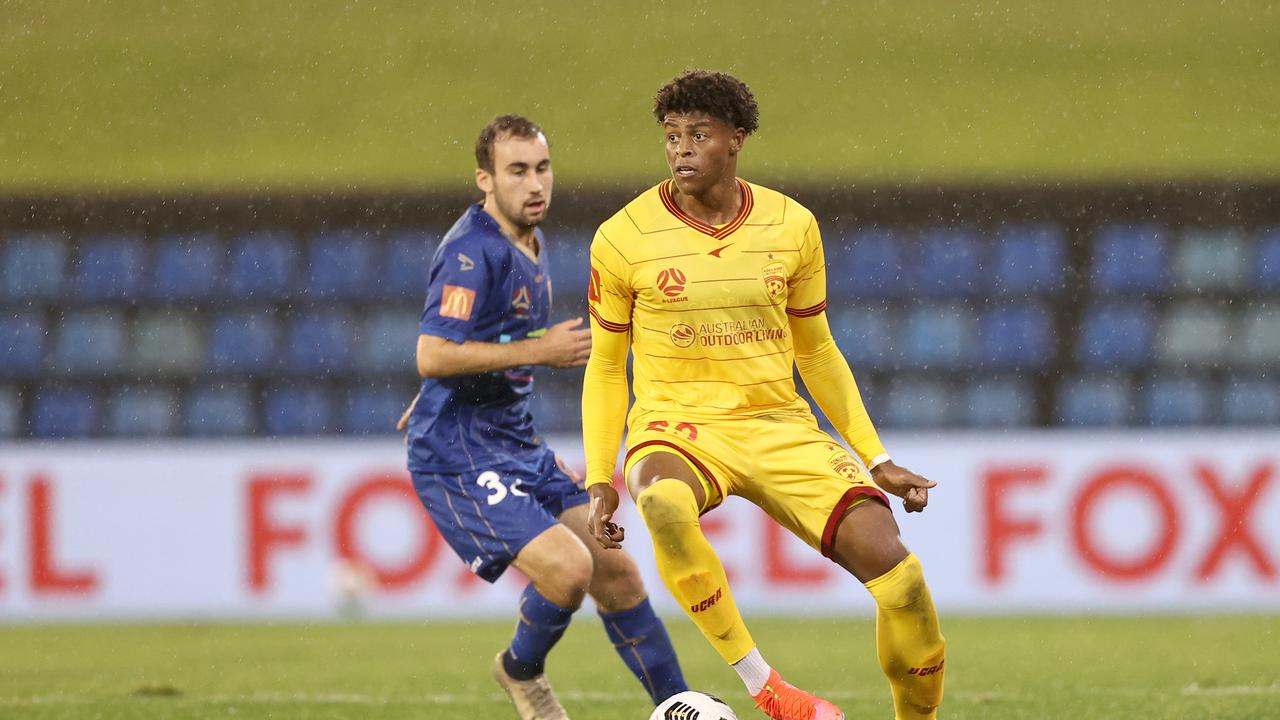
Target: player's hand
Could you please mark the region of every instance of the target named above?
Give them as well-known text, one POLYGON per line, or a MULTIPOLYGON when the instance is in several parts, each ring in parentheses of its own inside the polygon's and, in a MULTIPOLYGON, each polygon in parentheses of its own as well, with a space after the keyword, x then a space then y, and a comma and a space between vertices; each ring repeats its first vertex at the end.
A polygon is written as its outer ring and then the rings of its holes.
POLYGON ((591 346, 590 328, 582 327, 583 319, 580 317, 555 324, 541 337, 533 341, 536 345, 535 364, 564 368, 585 366, 590 356, 591 346))
POLYGON ((871 472, 873 478, 879 487, 887 492, 902 498, 904 507, 907 512, 922 512, 928 504, 928 489, 935 487, 937 483, 898 465, 889 460, 876 466, 871 472))
POLYGON ((406 430, 409 419, 413 411, 420 396, 420 391, 411 402, 402 415, 396 425, 396 431, 403 432, 406 430))
POLYGON ((601 482, 587 488, 590 499, 588 514, 588 530, 601 546, 607 549, 621 548, 621 543, 625 537, 625 530, 611 521, 619 505, 618 493, 610 484, 601 482))
POLYGON ((583 476, 566 463, 561 456, 555 453, 554 457, 556 465, 565 475, 569 477, 571 481, 580 486, 583 484, 583 476))

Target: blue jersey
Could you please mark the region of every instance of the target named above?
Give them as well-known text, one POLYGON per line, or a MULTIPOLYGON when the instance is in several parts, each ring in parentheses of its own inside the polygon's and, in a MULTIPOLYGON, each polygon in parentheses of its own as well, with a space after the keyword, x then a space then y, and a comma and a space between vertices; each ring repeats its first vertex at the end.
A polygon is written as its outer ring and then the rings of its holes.
MULTIPOLYGON (((421 317, 420 332, 459 343, 470 340, 502 344, 537 336, 546 332, 550 314, 551 288, 543 236, 537 231, 540 253, 536 262, 504 235, 493 218, 478 203, 467 210, 444 237, 432 260, 425 306, 421 317)), ((483 374, 424 379, 419 397, 408 424, 409 470, 421 473, 449 473, 511 463, 536 464, 547 450, 535 431, 528 403, 533 384, 533 366, 522 366, 483 374)))

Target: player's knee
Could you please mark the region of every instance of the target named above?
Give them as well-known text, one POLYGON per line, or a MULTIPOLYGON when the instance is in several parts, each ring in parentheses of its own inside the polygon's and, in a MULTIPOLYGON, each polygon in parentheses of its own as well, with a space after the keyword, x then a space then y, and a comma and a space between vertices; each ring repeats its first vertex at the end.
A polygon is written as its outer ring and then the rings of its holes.
POLYGON ((681 522, 692 522, 697 520, 697 509, 696 502, 692 489, 681 480, 667 478, 654 483, 641 492, 636 499, 637 508, 651 532, 656 532, 669 525, 681 522))
POLYGON ((539 577, 532 578, 541 593, 554 603, 563 607, 578 608, 592 582, 593 570, 590 552, 580 543, 565 543, 557 549, 554 561, 546 565, 539 573, 539 577))

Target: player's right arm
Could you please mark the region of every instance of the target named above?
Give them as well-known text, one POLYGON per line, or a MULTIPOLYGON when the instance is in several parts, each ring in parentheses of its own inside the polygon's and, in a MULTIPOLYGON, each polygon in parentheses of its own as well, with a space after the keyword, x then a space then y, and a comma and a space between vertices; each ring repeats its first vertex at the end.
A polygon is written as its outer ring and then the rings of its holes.
POLYGON ((630 269, 601 233, 597 233, 591 248, 591 264, 588 294, 592 347, 583 382, 582 412, 584 449, 586 458, 586 486, 591 498, 589 510, 589 531, 605 548, 618 548, 624 537, 623 530, 611 521, 620 501, 612 483, 618 450, 623 435, 629 399, 626 362, 630 346, 630 328, 633 298, 627 278, 630 269))

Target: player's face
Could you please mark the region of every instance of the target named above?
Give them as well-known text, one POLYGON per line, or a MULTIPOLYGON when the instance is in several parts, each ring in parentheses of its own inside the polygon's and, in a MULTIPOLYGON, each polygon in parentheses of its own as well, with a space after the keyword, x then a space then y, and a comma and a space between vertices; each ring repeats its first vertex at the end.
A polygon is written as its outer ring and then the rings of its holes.
POLYGON ((486 195, 492 197, 497 210, 507 222, 521 229, 533 228, 544 220, 551 201, 553 178, 548 143, 542 134, 532 138, 506 136, 495 141, 493 151, 494 171, 477 170, 477 184, 486 195))
POLYGON ((720 182, 733 179, 736 172, 736 156, 745 139, 745 132, 705 113, 668 113, 663 122, 666 156, 673 180, 679 192, 697 195, 720 182))

